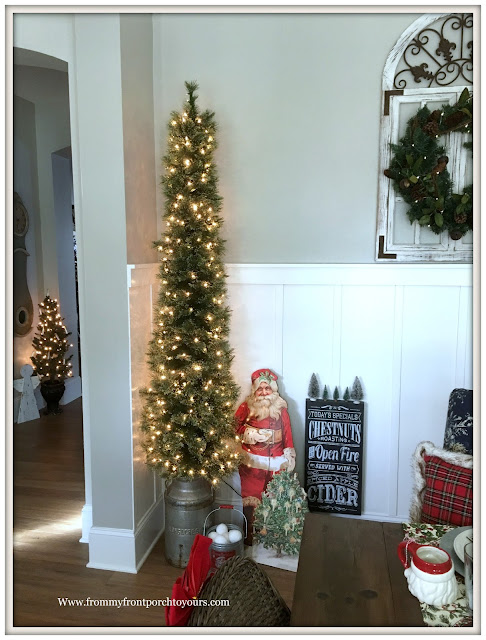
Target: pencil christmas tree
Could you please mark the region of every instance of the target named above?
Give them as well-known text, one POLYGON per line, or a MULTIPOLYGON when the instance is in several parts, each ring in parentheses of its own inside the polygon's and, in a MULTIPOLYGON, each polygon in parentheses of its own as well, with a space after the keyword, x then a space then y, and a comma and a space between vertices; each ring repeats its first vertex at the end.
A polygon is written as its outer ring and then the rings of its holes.
POLYGON ((228 340, 230 311, 226 303, 225 271, 223 260, 223 241, 220 237, 222 200, 218 193, 218 176, 213 156, 217 145, 214 113, 198 109, 195 83, 185 83, 189 98, 181 113, 172 112, 168 126, 167 152, 164 158, 165 230, 160 241, 155 243, 161 256, 159 276, 161 285, 155 312, 154 330, 148 353, 151 372, 151 386, 144 391, 145 404, 141 427, 146 436, 147 463, 163 476, 196 478, 203 477, 216 484, 218 479, 236 470, 239 459, 233 425, 233 408, 239 392, 230 372, 232 353, 228 340))
POLYGON ((296 474, 284 471, 275 475, 268 485, 266 490, 262 495, 262 500, 255 510, 254 524, 256 541, 263 544, 264 548, 272 548, 276 550, 276 556, 280 558, 283 552, 289 555, 295 555, 299 553, 305 515, 308 510, 306 494, 300 485, 296 474))

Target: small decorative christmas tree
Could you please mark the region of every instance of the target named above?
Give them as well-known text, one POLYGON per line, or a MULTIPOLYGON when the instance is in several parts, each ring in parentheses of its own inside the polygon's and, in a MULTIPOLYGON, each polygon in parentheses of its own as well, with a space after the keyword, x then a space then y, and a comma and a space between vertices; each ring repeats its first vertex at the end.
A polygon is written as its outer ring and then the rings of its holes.
POLYGON ((333 395, 333 399, 337 401, 338 399, 339 401, 339 391, 337 386, 336 385, 333 395))
POLYGON ((313 373, 311 377, 308 389, 308 397, 314 399, 318 398, 319 394, 319 385, 317 377, 315 373, 313 373))
POLYGON ((327 387, 325 384, 323 391, 322 399, 327 400, 329 399, 329 392, 327 387))
POLYGON ((53 299, 47 294, 44 299, 39 305, 39 322, 32 343, 36 353, 30 358, 34 366, 34 372, 43 384, 48 383, 52 384, 64 381, 66 377, 72 376, 72 367, 71 362, 72 354, 66 358, 66 353, 73 344, 69 344, 68 338, 71 334, 64 325, 64 321, 59 312, 59 307, 57 299, 53 299))
POLYGON ((349 389, 347 386, 345 392, 343 396, 343 400, 348 401, 350 398, 350 394, 349 389))
POLYGON ((351 399, 352 399, 359 402, 364 398, 361 384, 359 379, 356 375, 352 388, 351 393, 351 399))
POLYGON ((300 485, 296 474, 291 474, 287 470, 276 474, 267 486, 266 490, 262 495, 262 500, 255 510, 254 523, 256 541, 262 543, 265 549, 272 548, 276 550, 276 556, 281 558, 282 552, 292 556, 299 553, 305 515, 308 510, 306 494, 300 485))
POLYGON ((163 477, 204 478, 216 484, 219 479, 237 470, 240 456, 233 425, 233 410, 239 391, 230 371, 232 352, 228 341, 230 310, 225 303, 226 292, 223 241, 219 234, 223 220, 218 214, 222 206, 222 199, 217 192, 218 178, 213 156, 216 145, 216 122, 211 111, 200 112, 197 104, 196 83, 186 83, 188 100, 181 113, 173 112, 168 125, 169 132, 167 152, 164 158, 165 229, 160 242, 155 243, 162 256, 159 274, 161 285, 156 311, 153 336, 149 348, 149 363, 152 375, 150 388, 144 391, 145 405, 140 425, 145 435, 146 462, 163 477))

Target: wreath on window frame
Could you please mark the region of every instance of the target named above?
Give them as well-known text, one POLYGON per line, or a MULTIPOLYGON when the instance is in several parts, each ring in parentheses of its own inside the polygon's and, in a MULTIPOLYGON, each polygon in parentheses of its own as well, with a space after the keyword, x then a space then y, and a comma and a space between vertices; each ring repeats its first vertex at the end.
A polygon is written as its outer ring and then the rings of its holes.
MULTIPOLYGON (((447 230, 452 240, 458 240, 473 227, 472 184, 465 187, 462 194, 453 193, 450 175, 446 168, 449 159, 446 154, 446 149, 438 143, 439 137, 451 132, 472 133, 472 97, 467 89, 464 89, 455 105, 444 104, 440 109, 431 112, 427 106, 420 108, 414 116, 408 121, 405 134, 398 144, 391 144, 393 156, 390 168, 384 171, 385 175, 393 181, 394 188, 410 206, 407 215, 412 224, 416 219, 420 226, 429 227, 436 235, 447 230)), ((472 150, 472 141, 464 143, 464 147, 472 150)))

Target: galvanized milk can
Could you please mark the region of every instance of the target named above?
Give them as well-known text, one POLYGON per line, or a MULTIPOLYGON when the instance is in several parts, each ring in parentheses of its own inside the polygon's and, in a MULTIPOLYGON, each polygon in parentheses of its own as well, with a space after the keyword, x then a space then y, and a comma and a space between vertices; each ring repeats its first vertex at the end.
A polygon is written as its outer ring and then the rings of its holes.
POLYGON ((210 534, 216 531, 219 524, 225 524, 229 531, 236 530, 240 532, 241 536, 239 540, 234 542, 218 543, 213 540, 209 550, 211 559, 211 569, 219 569, 228 559, 235 555, 244 556, 244 540, 247 534, 247 520, 243 512, 235 508, 231 505, 221 505, 219 508, 212 511, 208 514, 204 523, 204 535, 211 537, 210 534), (211 517, 212 524, 208 526, 208 521, 211 517), (245 527, 245 531, 243 534, 243 522, 245 527))
POLYGON ((196 534, 202 534, 205 519, 211 509, 214 500, 213 491, 209 483, 203 478, 192 480, 184 478, 174 478, 166 488, 165 499, 165 554, 168 561, 173 566, 183 568, 187 566, 192 545, 196 534))

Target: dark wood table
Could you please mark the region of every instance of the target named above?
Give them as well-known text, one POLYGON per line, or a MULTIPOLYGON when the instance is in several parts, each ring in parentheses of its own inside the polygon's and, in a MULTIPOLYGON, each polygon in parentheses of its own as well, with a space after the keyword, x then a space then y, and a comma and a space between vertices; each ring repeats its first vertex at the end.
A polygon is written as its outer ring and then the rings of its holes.
POLYGON ((387 523, 339 517, 320 513, 307 513, 305 521, 292 607, 291 626, 306 627, 424 627, 419 601, 410 594, 402 565, 397 557, 397 546, 403 538, 402 526, 398 523, 387 523))

